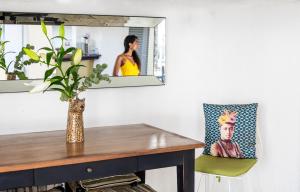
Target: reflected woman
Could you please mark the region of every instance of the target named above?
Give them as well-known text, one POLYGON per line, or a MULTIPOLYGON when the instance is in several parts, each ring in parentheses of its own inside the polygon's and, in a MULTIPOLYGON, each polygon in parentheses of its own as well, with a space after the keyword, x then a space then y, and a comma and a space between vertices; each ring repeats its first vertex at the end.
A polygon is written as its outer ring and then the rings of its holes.
POLYGON ((125 49, 123 53, 117 57, 114 68, 113 72, 113 76, 119 76, 119 72, 121 69, 121 75, 124 76, 138 76, 140 73, 140 67, 141 65, 139 57, 137 53, 138 47, 139 49, 139 44, 137 36, 133 35, 128 35, 124 40, 124 47, 125 49))

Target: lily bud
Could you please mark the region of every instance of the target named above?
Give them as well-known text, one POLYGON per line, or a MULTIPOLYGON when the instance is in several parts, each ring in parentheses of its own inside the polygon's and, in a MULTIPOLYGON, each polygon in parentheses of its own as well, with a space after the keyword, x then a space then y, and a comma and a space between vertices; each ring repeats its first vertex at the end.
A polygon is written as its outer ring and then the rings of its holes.
POLYGON ((82 59, 82 50, 79 48, 77 48, 74 55, 73 56, 73 64, 76 65, 80 64, 80 63, 82 59))

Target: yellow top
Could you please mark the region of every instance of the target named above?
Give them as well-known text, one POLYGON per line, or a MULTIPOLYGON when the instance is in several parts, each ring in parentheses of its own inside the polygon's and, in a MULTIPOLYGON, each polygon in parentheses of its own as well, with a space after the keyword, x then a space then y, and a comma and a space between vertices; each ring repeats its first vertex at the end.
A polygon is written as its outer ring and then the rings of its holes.
POLYGON ((125 60, 123 61, 125 61, 123 65, 121 66, 121 70, 122 76, 135 76, 139 75, 140 72, 137 64, 132 62, 132 61, 125 57, 124 56, 125 60))

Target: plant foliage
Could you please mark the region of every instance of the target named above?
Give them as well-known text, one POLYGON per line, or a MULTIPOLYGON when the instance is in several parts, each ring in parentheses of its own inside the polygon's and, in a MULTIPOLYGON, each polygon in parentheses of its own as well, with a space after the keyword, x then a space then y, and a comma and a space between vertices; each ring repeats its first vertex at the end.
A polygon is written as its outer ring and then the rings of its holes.
POLYGON ((48 86, 39 86, 44 90, 35 90, 36 92, 41 91, 45 91, 49 89, 59 91, 61 95, 60 98, 63 101, 67 101, 71 99, 78 98, 78 94, 84 91, 90 87, 94 84, 98 84, 102 81, 106 81, 110 82, 109 76, 101 73, 107 68, 107 64, 97 64, 90 75, 86 77, 83 77, 78 74, 79 69, 86 66, 81 65, 82 54, 82 50, 78 48, 72 47, 65 49, 63 45, 64 45, 65 36, 64 25, 60 25, 59 30, 59 35, 51 38, 48 35, 47 28, 44 22, 41 20, 41 25, 42 31, 47 39, 49 43, 50 47, 44 47, 36 51, 29 47, 23 48, 24 53, 29 56, 32 61, 47 65, 48 69, 44 74, 44 84, 48 86), (63 70, 63 65, 65 64, 63 61, 64 57, 69 54, 72 54, 72 62, 70 66, 65 70, 63 70), (60 39, 60 44, 59 48, 55 49, 52 40, 56 39, 60 39), (40 57, 40 52, 45 53, 45 57, 40 57))
MULTIPOLYGON (((28 79, 25 74, 24 71, 24 67, 37 62, 31 59, 27 60, 24 59, 25 53, 23 50, 23 49, 19 52, 15 59, 15 61, 12 61, 8 63, 6 61, 5 56, 10 53, 15 53, 13 52, 5 52, 5 47, 8 42, 9 44, 9 41, 3 41, 2 38, 2 28, 0 28, 0 68, 4 70, 6 74, 10 73, 12 73, 16 74, 19 78, 21 80, 26 80, 28 79), (11 72, 9 70, 11 64, 13 64, 14 62, 14 70, 11 72)), ((26 48, 30 49, 34 49, 34 47, 28 44, 27 43, 26 48)))

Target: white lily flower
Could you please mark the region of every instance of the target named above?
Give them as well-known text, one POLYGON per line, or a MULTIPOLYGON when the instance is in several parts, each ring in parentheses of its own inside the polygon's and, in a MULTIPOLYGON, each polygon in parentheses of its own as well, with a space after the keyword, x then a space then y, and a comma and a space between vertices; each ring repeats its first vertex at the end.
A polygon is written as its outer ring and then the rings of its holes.
POLYGON ((50 81, 46 81, 42 83, 38 85, 36 85, 31 91, 30 89, 30 93, 38 93, 42 92, 48 88, 51 83, 50 81))

